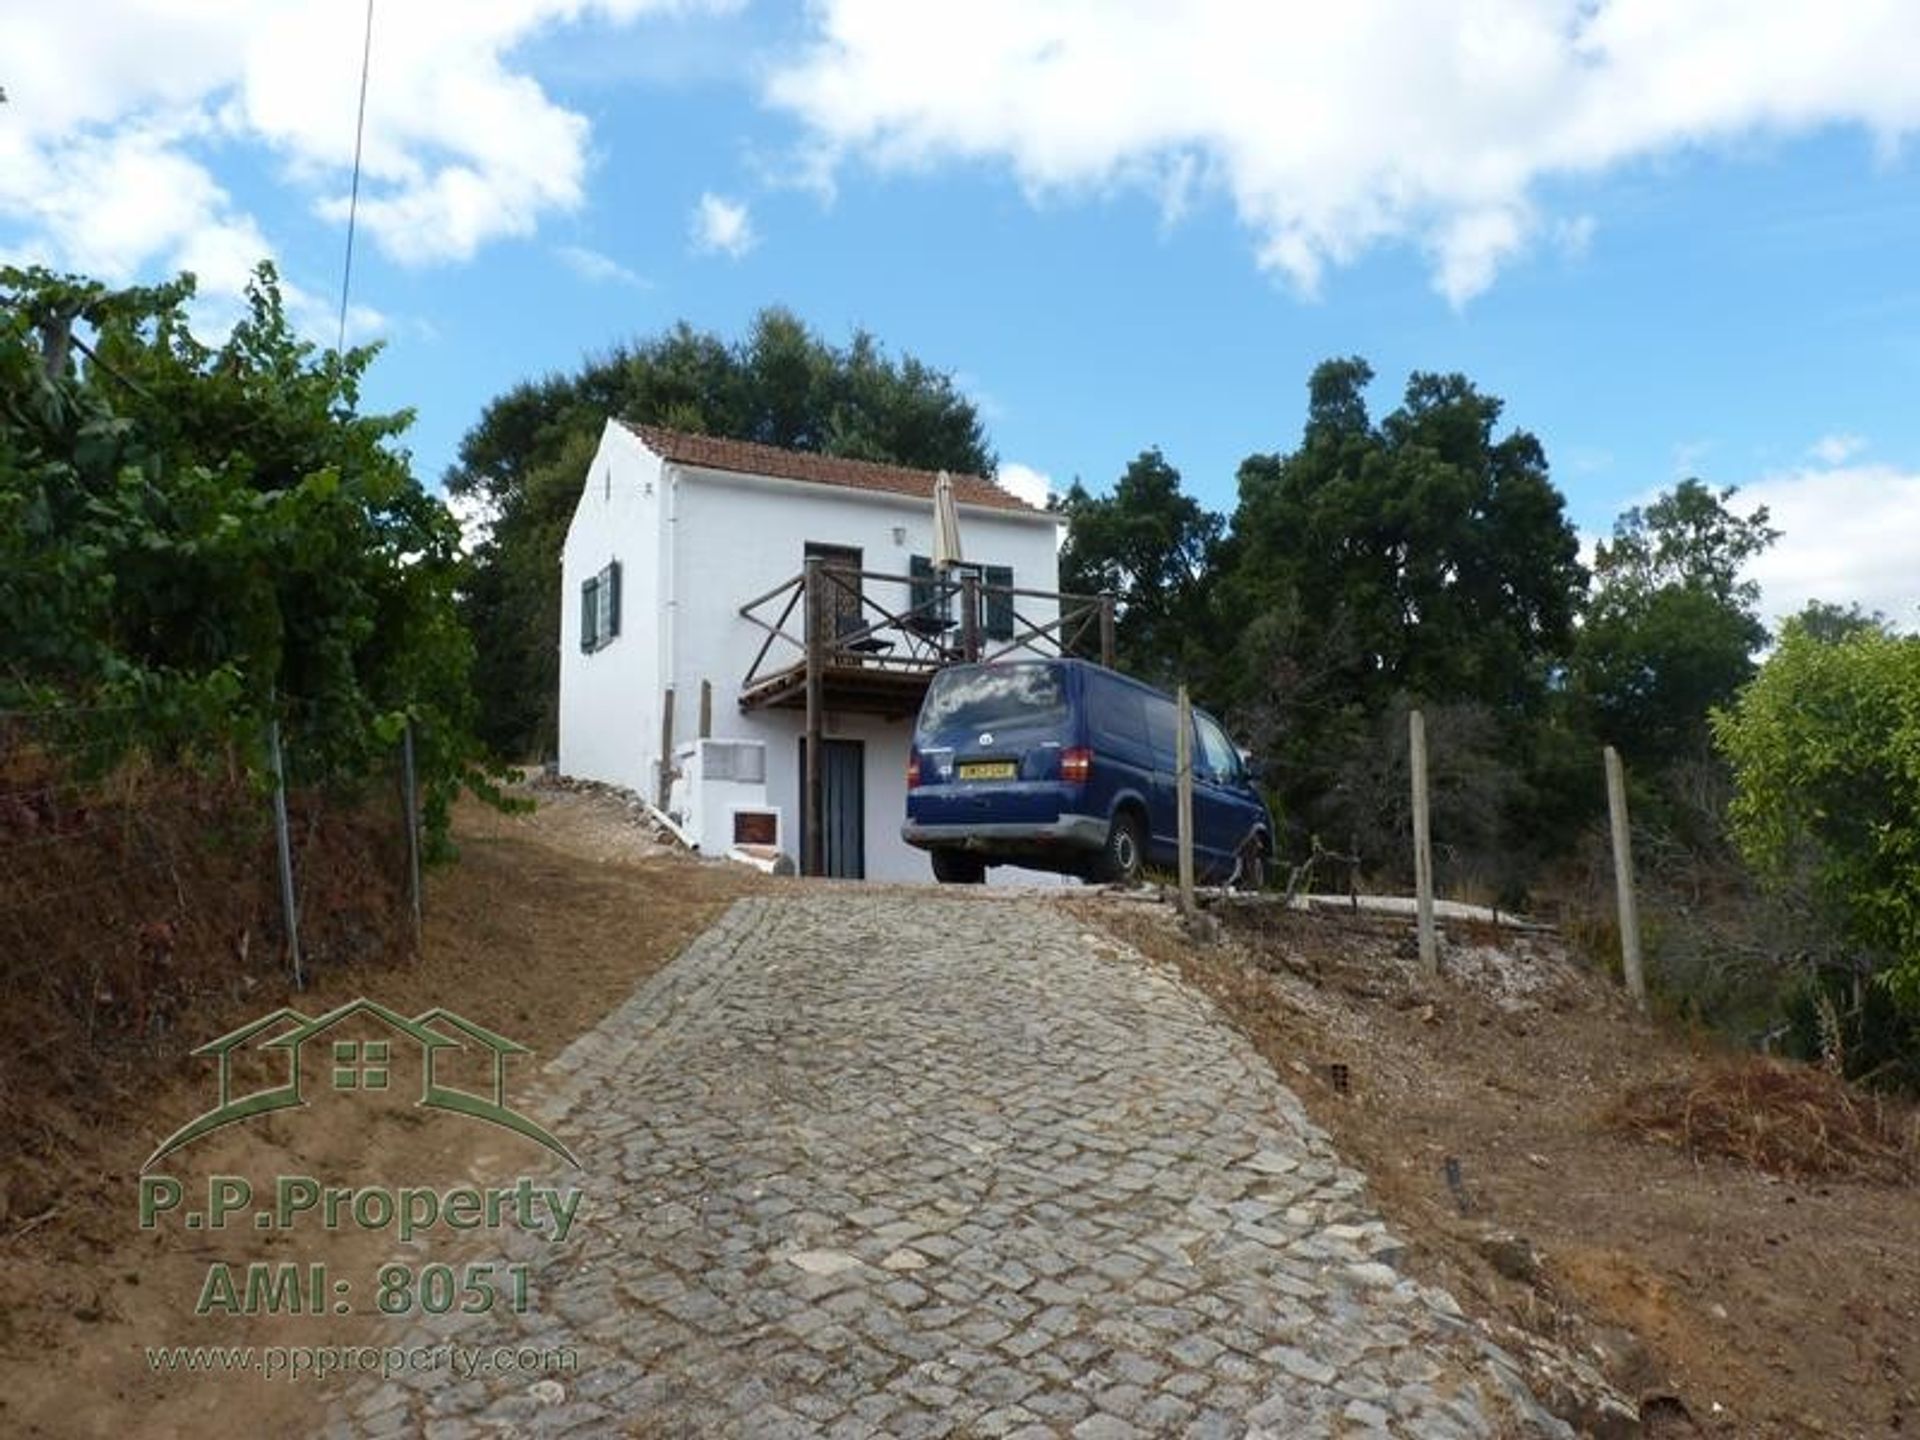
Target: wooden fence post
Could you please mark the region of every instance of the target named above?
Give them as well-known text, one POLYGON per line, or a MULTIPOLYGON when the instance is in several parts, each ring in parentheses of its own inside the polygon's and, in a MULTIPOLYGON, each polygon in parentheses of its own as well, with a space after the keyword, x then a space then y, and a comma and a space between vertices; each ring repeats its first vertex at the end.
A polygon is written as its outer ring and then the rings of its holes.
POLYGON ((403 736, 403 785, 408 853, 412 926, 416 956, 423 956, 423 916, 419 832, 419 817, 413 720, 409 716, 403 736))
POLYGON ((660 737, 660 759, 657 780, 656 806, 663 812, 668 809, 673 765, 675 690, 669 685, 663 692, 660 737))
POLYGON ((1604 755, 1624 978, 1629 995, 1643 1013, 1647 1007, 1631 852, 1630 830, 1623 765, 1616 749, 1609 745, 1604 748, 1604 755))
POLYGON ((269 722, 269 746, 273 780, 273 805, 283 917, 295 990, 304 989, 304 981, 286 797, 285 771, 279 721, 275 716, 269 722))
POLYGON ((1179 905, 1182 915, 1194 914, 1194 896, 1192 736, 1193 724, 1189 693, 1183 684, 1178 691, 1178 711, 1176 749, 1178 865, 1179 905))
POLYGON ((962 571, 961 582, 962 615, 961 620, 961 648, 963 657, 969 664, 979 660, 980 650, 979 573, 972 569, 962 571))
POLYGON ((821 588, 823 569, 822 557, 815 555, 805 559, 805 721, 806 737, 803 806, 804 823, 801 874, 814 877, 824 873, 824 774, 823 739, 824 723, 823 628, 826 613, 821 588))
POLYGON ((1409 717, 1419 965, 1423 976, 1430 979, 1438 974, 1437 938, 1435 930, 1426 737, 1423 712, 1414 709, 1409 717))

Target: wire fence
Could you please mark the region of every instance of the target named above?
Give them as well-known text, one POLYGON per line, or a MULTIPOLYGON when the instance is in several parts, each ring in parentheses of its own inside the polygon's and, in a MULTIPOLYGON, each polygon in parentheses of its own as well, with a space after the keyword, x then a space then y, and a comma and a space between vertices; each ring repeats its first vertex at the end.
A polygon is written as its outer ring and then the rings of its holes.
MULTIPOLYGON (((1274 868, 1276 881, 1303 893, 1350 896, 1411 894, 1415 876, 1412 768, 1404 713, 1348 756, 1255 756, 1259 786, 1274 805, 1279 831, 1274 868), (1296 809, 1286 806, 1286 795, 1312 797, 1296 809)), ((1500 812, 1500 798, 1463 769, 1459 753, 1444 730, 1434 734, 1430 782, 1432 871, 1435 894, 1445 899, 1518 909, 1531 859, 1515 844, 1500 812)))
POLYGON ((270 726, 260 748, 281 758, 265 770, 236 747, 165 757, 127 743, 133 705, 0 709, 0 1009, 17 1076, 75 1047, 87 1055, 124 1045, 152 1045, 199 999, 305 986, 321 966, 392 961, 421 947, 420 802, 413 783, 410 728, 369 780, 349 786, 301 782, 303 729, 297 706, 270 726))

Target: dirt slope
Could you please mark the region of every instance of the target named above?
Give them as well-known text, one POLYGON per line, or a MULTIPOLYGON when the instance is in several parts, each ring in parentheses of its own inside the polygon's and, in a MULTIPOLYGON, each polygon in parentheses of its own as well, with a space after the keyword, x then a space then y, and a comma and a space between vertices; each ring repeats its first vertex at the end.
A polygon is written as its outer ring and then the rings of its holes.
MULTIPOLYGON (((1318 917, 1231 927, 1223 944, 1193 945, 1158 906, 1090 899, 1070 901, 1089 921, 1180 967, 1252 1035, 1352 1163, 1368 1173, 1382 1209, 1410 1246, 1403 1262, 1488 1318, 1548 1337, 1598 1361, 1618 1388, 1648 1404, 1649 1434, 1899 1436, 1920 1423, 1920 1189, 1849 1181, 1794 1182, 1610 1133, 1600 1117, 1632 1085, 1702 1063, 1685 1040, 1644 1022, 1548 944, 1457 933, 1441 984, 1415 984, 1403 928, 1318 917)), ((211 1258, 310 1258, 267 1237, 237 1236, 223 1245, 137 1229, 134 1178, 156 1137, 205 1106, 205 1064, 183 1058, 152 1073, 119 1118, 69 1135, 66 1174, 53 1200, 0 1221, 8 1294, 0 1316, 0 1434, 290 1433, 316 1412, 310 1387, 150 1374, 141 1347, 185 1343, 317 1344, 355 1341, 371 1321, 314 1329, 312 1319, 194 1320, 191 1305, 211 1258)), ((549 1056, 614 1006, 739 893, 782 883, 662 854, 622 804, 601 795, 547 792, 538 815, 514 818, 475 808, 459 816, 463 862, 433 877, 424 961, 333 968, 302 996, 249 993, 241 1010, 182 1018, 182 1033, 203 1039, 286 1000, 310 1009, 367 993, 407 1012, 446 1003, 549 1056)), ((315 1166, 398 1184, 484 1177, 518 1156, 481 1153, 472 1126, 425 1126, 398 1114, 369 1125, 249 1124, 211 1142, 194 1163, 207 1172, 275 1174, 315 1166)), ((379 1263, 380 1242, 339 1235, 321 1258, 340 1268, 379 1263)))
POLYGON ((1437 986, 1416 983, 1406 927, 1319 915, 1230 920, 1221 944, 1192 944, 1161 906, 1093 902, 1087 915, 1148 952, 1173 961, 1246 1029, 1372 1184, 1388 1219, 1410 1243, 1409 1267, 1449 1288, 1470 1308, 1592 1354, 1619 1388, 1641 1401, 1655 1434, 1897 1436, 1920 1427, 1920 1187, 1844 1180, 1794 1181, 1612 1133, 1603 1117, 1620 1096, 1650 1078, 1688 1074, 1725 1058, 1634 1015, 1613 989, 1571 964, 1555 942, 1456 932, 1437 986))
MULTIPOLYGON (((463 808, 456 824, 462 860, 430 878, 425 958, 322 970, 299 995, 255 988, 243 1008, 181 1018, 181 1059, 146 1077, 147 1093, 117 1120, 70 1135, 50 1214, 23 1229, 19 1212, 0 1231, 7 1295, 0 1313, 0 1434, 36 1436, 299 1434, 319 1411, 315 1386, 243 1376, 154 1375, 143 1354, 147 1345, 315 1346, 379 1339, 375 1316, 195 1317, 193 1306, 213 1260, 326 1262, 329 1275, 372 1273, 393 1255, 391 1236, 182 1235, 178 1229, 141 1233, 136 1218, 138 1169, 159 1138, 208 1105, 207 1062, 184 1058, 186 1048, 286 1002, 310 1014, 365 994, 409 1015, 444 1004, 531 1047, 527 1073, 611 1009, 758 878, 740 867, 708 865, 663 853, 620 803, 601 795, 545 792, 538 815, 508 817, 478 806, 463 808)), ((483 1125, 423 1123, 419 1111, 396 1110, 369 1122, 363 1109, 278 1115, 240 1125, 179 1152, 182 1176, 315 1174, 355 1183, 442 1185, 515 1176, 527 1157, 483 1125)))

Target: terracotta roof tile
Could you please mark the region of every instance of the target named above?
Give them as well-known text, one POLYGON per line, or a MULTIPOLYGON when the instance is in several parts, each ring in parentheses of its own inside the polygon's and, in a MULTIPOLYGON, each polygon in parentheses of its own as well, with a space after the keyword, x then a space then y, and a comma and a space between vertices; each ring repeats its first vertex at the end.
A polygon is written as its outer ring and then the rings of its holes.
MULTIPOLYGON (((932 503, 936 473, 894 465, 836 457, 622 421, 622 425, 668 462, 722 471, 807 481, 821 484, 916 497, 932 503)), ((958 503, 1031 514, 1045 513, 989 480, 974 474, 951 474, 958 503)))

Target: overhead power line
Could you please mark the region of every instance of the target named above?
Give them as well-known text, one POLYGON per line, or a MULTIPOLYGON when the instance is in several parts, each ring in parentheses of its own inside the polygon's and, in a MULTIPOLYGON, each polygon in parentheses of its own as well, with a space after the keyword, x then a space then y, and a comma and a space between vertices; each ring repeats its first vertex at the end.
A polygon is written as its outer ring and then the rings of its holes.
POLYGON ((347 319, 360 179, 370 61, 374 0, 367 0, 362 60, 348 219, 342 280, 336 353, 343 353, 347 319))

